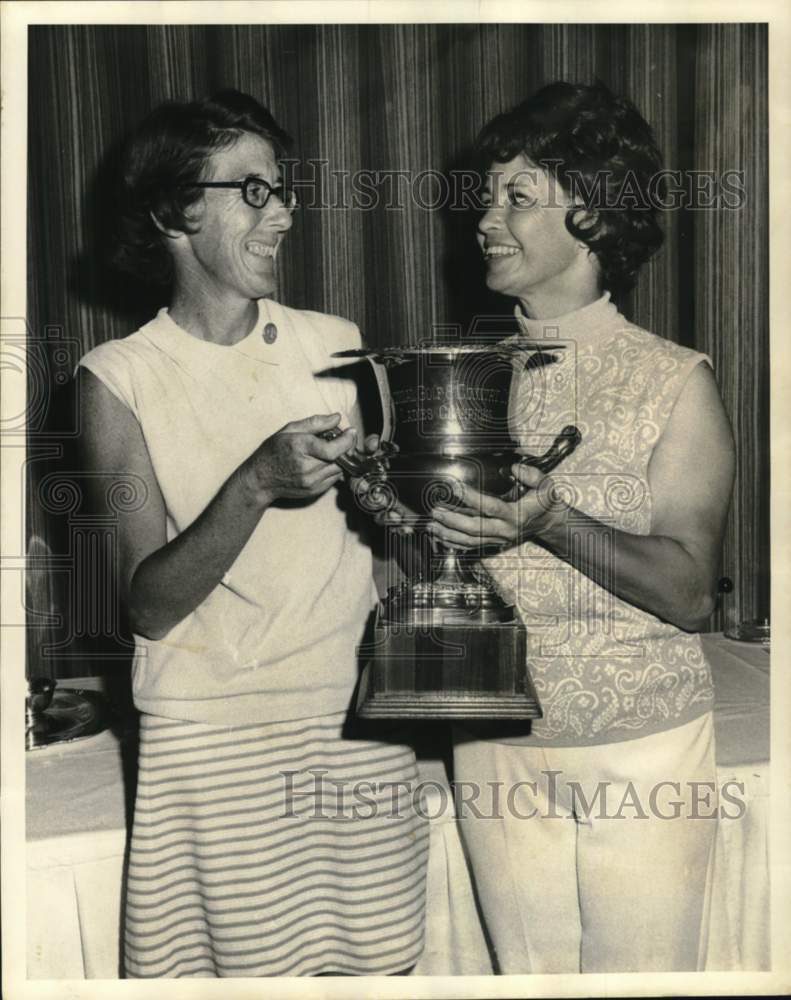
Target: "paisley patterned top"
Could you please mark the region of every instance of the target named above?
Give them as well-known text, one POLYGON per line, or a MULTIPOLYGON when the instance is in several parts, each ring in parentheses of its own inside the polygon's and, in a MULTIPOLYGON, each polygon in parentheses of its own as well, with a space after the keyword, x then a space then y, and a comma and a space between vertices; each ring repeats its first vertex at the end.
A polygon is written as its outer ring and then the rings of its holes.
MULTIPOLYGON (((577 746, 615 742, 645 736, 685 724, 713 708, 711 675, 699 638, 623 601, 536 543, 527 542, 482 563, 505 598, 516 605, 528 631, 528 664, 545 715, 534 723, 529 737, 495 737, 500 742, 538 745, 577 746)), ((527 372, 513 396, 511 417, 522 446, 530 453, 544 452, 563 426, 576 423, 583 437, 580 446, 552 474, 570 505, 619 530, 648 535, 651 523, 651 497, 647 480, 648 463, 691 370, 708 358, 629 324, 605 295, 596 302, 558 320, 529 320, 516 310, 523 333, 533 340, 563 340, 567 345, 560 362, 527 372)), ((570 519, 567 545, 581 550, 597 544, 605 561, 609 558, 613 577, 617 571, 611 539, 592 537, 570 519)))

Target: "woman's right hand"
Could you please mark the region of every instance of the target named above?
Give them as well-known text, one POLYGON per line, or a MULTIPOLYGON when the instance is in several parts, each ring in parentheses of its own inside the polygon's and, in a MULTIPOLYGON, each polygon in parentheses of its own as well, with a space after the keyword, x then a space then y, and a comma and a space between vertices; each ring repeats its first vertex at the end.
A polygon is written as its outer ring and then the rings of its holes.
POLYGON ((301 499, 319 496, 335 484, 344 474, 334 460, 355 447, 356 429, 348 428, 337 438, 327 441, 318 436, 322 432, 337 427, 341 418, 339 413, 312 416, 289 423, 264 441, 239 469, 240 477, 251 502, 263 509, 277 499, 301 499))

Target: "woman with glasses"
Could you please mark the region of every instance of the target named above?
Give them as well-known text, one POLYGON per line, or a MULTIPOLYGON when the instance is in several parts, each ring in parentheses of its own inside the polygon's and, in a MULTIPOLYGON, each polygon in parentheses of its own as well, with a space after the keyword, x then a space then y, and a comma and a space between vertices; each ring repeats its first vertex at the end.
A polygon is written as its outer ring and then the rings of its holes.
POLYGON ((714 607, 721 544, 734 474, 733 439, 708 358, 632 325, 610 299, 630 289, 640 268, 662 244, 656 209, 661 160, 651 129, 634 106, 600 84, 589 86, 558 82, 486 124, 477 142, 487 183, 477 235, 489 288, 514 299, 522 338, 566 342, 559 364, 525 379, 519 431, 526 452, 539 454, 565 424, 575 423, 583 436, 578 449, 550 476, 516 465, 512 474, 530 490, 514 503, 466 490, 463 511, 437 511, 432 531, 448 545, 487 544, 500 551, 483 562, 503 593, 518 606, 528 631, 528 661, 544 713, 529 732, 500 728, 458 730, 454 751, 455 780, 499 790, 499 806, 466 811, 461 821, 487 923, 502 973, 694 971, 705 958, 707 886, 717 820, 711 674, 698 637, 714 607))
POLYGON ((357 536, 336 459, 354 446, 359 424, 353 384, 331 374, 333 352, 359 346, 358 328, 338 317, 291 309, 274 301, 276 259, 297 203, 279 171, 289 138, 257 100, 228 90, 204 101, 165 104, 152 113, 131 138, 126 155, 117 263, 140 277, 169 285, 170 305, 127 338, 104 343, 82 358, 80 373, 85 450, 89 469, 130 485, 138 501, 117 510, 119 583, 135 641, 132 692, 141 716, 138 790, 129 858, 125 916, 125 970, 133 978, 397 973, 412 967, 422 950, 427 831, 408 794, 416 776, 413 752, 403 745, 356 739, 342 728, 357 676, 356 647, 375 599, 369 550, 357 536))

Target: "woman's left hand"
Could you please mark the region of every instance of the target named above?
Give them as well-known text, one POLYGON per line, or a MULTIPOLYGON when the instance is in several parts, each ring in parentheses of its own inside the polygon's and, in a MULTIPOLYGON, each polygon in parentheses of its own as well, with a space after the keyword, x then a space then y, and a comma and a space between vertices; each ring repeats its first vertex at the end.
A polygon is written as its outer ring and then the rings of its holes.
POLYGON ((569 506, 556 495, 552 478, 533 467, 516 463, 511 469, 516 483, 529 488, 521 499, 506 500, 475 490, 467 486, 463 487, 462 501, 463 507, 452 510, 444 507, 435 508, 433 519, 427 530, 442 543, 466 548, 477 547, 495 547, 503 549, 517 545, 531 537, 541 536, 560 524, 569 506))

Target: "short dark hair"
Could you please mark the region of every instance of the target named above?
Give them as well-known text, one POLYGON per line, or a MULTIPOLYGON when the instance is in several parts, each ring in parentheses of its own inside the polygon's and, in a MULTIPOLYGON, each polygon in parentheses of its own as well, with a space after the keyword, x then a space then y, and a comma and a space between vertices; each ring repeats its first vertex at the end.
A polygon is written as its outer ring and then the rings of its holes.
POLYGON ((117 267, 147 281, 168 284, 172 281, 172 260, 165 243, 166 238, 151 218, 152 212, 165 228, 190 232, 188 210, 202 195, 202 190, 182 187, 203 179, 207 160, 216 150, 231 147, 244 132, 260 136, 271 142, 278 160, 285 156, 291 143, 289 135, 279 127, 270 112, 253 97, 232 89, 224 89, 205 99, 191 102, 168 101, 154 109, 129 138, 124 150, 120 197, 120 207, 113 260, 117 267))
POLYGON ((567 230, 595 254, 601 268, 601 286, 615 294, 627 291, 634 285, 639 268, 662 246, 663 236, 649 182, 662 168, 662 158, 652 130, 631 100, 615 95, 599 81, 589 86, 559 81, 546 86, 513 109, 496 117, 484 126, 475 144, 480 167, 487 170, 493 162, 507 162, 521 154, 556 178, 564 189, 592 213, 581 225, 574 221, 580 210, 569 209, 566 219, 567 230))

